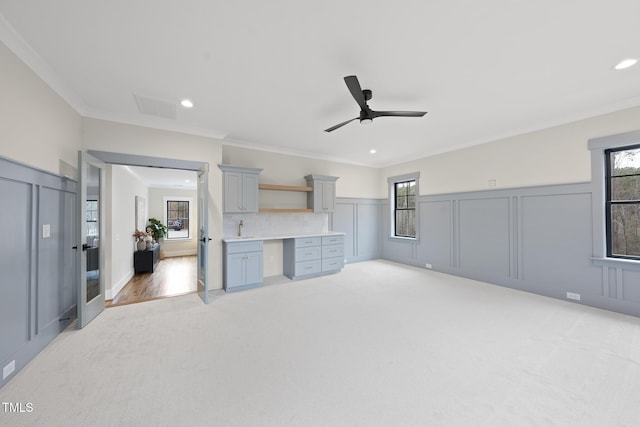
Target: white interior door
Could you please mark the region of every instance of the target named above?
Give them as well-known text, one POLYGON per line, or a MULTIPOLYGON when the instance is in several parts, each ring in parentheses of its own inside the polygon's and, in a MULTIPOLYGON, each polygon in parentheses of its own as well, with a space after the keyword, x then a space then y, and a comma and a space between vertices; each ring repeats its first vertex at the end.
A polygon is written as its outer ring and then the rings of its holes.
POLYGON ((104 180, 105 174, 104 163, 86 153, 80 151, 78 157, 79 193, 77 234, 78 238, 77 246, 78 296, 77 306, 78 312, 78 328, 83 328, 105 309, 104 277, 104 258, 103 243, 100 238, 104 236, 104 180))
POLYGON ((198 183, 197 187, 198 199, 198 236, 199 240, 198 247, 198 292, 204 303, 209 304, 208 252, 208 246, 210 241, 208 223, 208 204, 209 200, 208 191, 208 183, 209 169, 208 164, 204 164, 198 171, 198 183))

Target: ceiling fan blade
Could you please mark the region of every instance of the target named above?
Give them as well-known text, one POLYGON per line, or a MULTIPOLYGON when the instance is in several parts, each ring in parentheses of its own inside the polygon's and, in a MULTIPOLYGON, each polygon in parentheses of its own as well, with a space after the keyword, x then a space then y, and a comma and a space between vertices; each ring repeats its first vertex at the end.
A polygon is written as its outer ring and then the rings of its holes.
POLYGON ((354 75, 350 76, 343 77, 347 86, 353 97, 361 108, 363 110, 368 110, 368 106, 366 105, 366 101, 361 87, 359 83, 358 78, 354 75))
POLYGON ((334 126, 331 127, 325 130, 325 132, 330 132, 339 128, 359 118, 355 118, 343 122, 334 126))
POLYGON ((395 117, 421 117, 428 113, 427 112, 411 111, 372 111, 373 118, 378 117, 390 116, 395 117))

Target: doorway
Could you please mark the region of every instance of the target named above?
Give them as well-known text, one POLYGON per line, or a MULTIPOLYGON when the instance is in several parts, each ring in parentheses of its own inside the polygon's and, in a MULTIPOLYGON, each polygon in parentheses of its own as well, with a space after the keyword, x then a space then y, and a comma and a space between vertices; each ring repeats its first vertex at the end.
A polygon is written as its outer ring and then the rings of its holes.
MULTIPOLYGON (((119 250, 113 247, 111 289, 107 289, 106 307, 125 305, 197 292, 197 274, 198 228, 196 215, 198 207, 197 186, 197 172, 188 170, 119 165, 109 165, 106 184, 111 186, 112 199, 123 193, 135 191, 135 229, 140 232, 147 233, 147 237, 133 238, 133 268, 134 274, 123 287, 123 278, 131 277, 131 259, 117 259, 129 255, 120 253, 125 249, 121 244, 119 250), (147 239, 147 248, 143 242, 142 249, 137 247, 138 240, 143 241, 147 239), (148 228, 152 220, 160 225, 156 228, 148 228)), ((117 222, 131 216, 131 212, 117 212, 123 208, 119 202, 110 203, 112 212, 107 212, 111 217, 112 236, 125 234, 127 230, 117 231, 122 225, 117 222)), ((128 205, 132 194, 128 194, 128 205)))
MULTIPOLYGON (((177 255, 194 258, 184 260, 178 268, 165 268, 165 277, 181 277, 184 281, 195 282, 195 288, 203 302, 208 303, 209 286, 208 281, 208 206, 209 199, 208 190, 209 168, 207 163, 187 160, 171 159, 89 150, 88 154, 105 163, 111 175, 104 180, 108 186, 105 199, 109 204, 109 222, 104 241, 106 255, 105 270, 106 282, 109 287, 106 299, 112 299, 133 277, 131 268, 135 229, 145 228, 151 215, 155 215, 163 224, 169 223, 163 206, 155 206, 156 211, 149 211, 146 207, 133 219, 133 210, 139 211, 139 199, 148 200, 152 191, 133 171, 133 167, 143 167, 145 171, 153 170, 170 176, 172 170, 190 174, 179 184, 174 183, 174 187, 184 187, 187 180, 191 181, 191 186, 195 185, 196 191, 191 193, 193 216, 180 218, 179 222, 171 221, 174 228, 180 225, 180 233, 174 234, 175 240, 191 241, 191 249, 177 255), (186 235, 184 229, 188 224, 190 232, 186 235), (194 262, 197 267, 192 269, 194 262), (194 243, 197 250, 193 250, 194 243), (184 273, 186 267, 188 273, 184 273)), ((185 293, 172 291, 175 295, 185 293)))

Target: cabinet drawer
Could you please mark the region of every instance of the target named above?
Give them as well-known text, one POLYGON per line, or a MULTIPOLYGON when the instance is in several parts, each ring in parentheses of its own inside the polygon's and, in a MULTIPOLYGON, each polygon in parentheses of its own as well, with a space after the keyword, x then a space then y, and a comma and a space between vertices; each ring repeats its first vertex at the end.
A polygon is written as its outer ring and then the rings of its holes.
POLYGON ((302 276, 321 272, 321 260, 315 260, 313 261, 297 262, 295 265, 295 276, 302 276))
POLYGON ((322 244, 324 245, 339 244, 343 244, 344 242, 344 236, 342 235, 338 235, 334 236, 326 236, 322 237, 322 244))
POLYGON ((323 259, 322 262, 322 272, 335 271, 337 271, 343 268, 343 257, 337 257, 335 258, 331 258, 323 259))
POLYGON ((310 247, 306 247, 296 248, 295 253, 295 258, 296 262, 314 260, 321 259, 321 246, 312 246, 310 247))
POLYGON ((305 238, 296 238, 295 241, 295 246, 296 248, 303 247, 316 246, 320 246, 321 244, 321 237, 309 237, 305 238))
POLYGON ((226 253, 229 254, 248 252, 257 252, 263 250, 263 240, 258 241, 236 242, 229 242, 225 243, 226 247, 226 253))
POLYGON ((344 257, 344 245, 340 244, 336 245, 332 245, 322 246, 322 258, 344 257))

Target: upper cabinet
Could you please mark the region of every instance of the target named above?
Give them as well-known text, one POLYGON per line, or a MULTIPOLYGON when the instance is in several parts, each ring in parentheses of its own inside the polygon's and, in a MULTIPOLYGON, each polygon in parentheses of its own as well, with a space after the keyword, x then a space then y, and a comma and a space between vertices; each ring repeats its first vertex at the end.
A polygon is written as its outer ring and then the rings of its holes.
POLYGON ((326 213, 335 211, 336 183, 338 177, 311 174, 306 176, 305 177, 308 186, 312 187, 312 192, 308 193, 308 199, 307 203, 309 208, 313 210, 313 212, 324 212, 326 213))
POLYGON ((262 169, 225 165, 221 164, 217 166, 223 171, 223 183, 224 213, 245 213, 258 212, 259 202, 258 188, 259 180, 259 175, 262 169))

